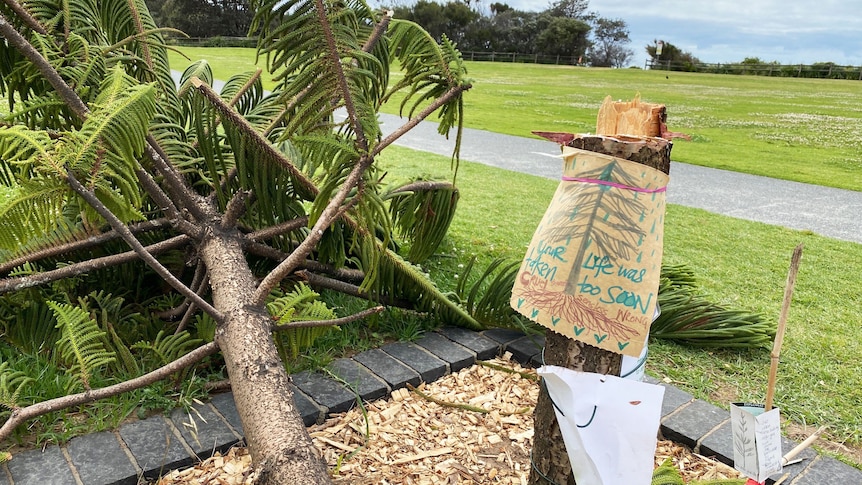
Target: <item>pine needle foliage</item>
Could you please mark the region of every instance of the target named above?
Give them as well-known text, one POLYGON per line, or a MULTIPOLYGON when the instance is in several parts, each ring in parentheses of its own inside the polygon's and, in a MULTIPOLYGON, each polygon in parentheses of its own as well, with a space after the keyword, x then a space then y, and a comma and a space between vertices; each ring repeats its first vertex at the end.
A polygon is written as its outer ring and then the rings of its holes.
POLYGON ((458 299, 473 318, 486 327, 504 327, 525 330, 529 324, 525 318, 511 308, 511 291, 520 267, 520 261, 498 258, 492 261, 473 282, 472 276, 476 260, 475 256, 466 264, 458 281, 455 292, 458 299))
POLYGON ((769 348, 775 336, 776 326, 774 322, 765 321, 762 315, 744 310, 724 308, 707 300, 698 294, 693 277, 687 268, 678 266, 665 266, 662 270, 662 276, 660 281, 658 302, 661 312, 650 328, 650 337, 677 341, 691 346, 713 348, 769 348))
POLYGON ((451 184, 428 184, 414 183, 389 193, 387 197, 389 204, 389 210, 394 226, 404 240, 411 245, 406 257, 408 261, 419 264, 435 253, 447 233, 455 214, 460 191, 451 184))
POLYGON ((57 343, 57 352, 70 373, 76 374, 86 390, 91 389, 90 382, 93 374, 101 368, 110 364, 116 360, 116 354, 106 349, 104 345, 105 332, 101 331, 96 321, 85 311, 79 307, 68 304, 49 301, 48 305, 52 310, 57 320, 57 327, 61 332, 61 337, 57 343))

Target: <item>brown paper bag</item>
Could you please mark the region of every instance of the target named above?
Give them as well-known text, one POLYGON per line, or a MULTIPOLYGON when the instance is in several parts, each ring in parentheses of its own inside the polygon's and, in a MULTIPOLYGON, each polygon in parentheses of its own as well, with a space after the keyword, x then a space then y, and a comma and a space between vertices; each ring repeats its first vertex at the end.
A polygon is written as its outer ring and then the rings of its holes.
POLYGON ((563 146, 563 178, 530 244, 513 289, 511 304, 515 310, 546 327, 566 336, 612 352, 636 357, 641 353, 656 309, 661 265, 667 175, 648 166, 598 153, 563 146))

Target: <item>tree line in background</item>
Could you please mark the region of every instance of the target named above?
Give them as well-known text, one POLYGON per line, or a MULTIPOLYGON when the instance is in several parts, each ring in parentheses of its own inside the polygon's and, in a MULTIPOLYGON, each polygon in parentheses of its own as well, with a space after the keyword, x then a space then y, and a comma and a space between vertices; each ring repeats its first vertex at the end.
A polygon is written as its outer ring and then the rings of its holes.
POLYGON ((808 65, 799 64, 783 65, 775 61, 768 62, 757 57, 746 57, 742 62, 724 63, 704 63, 689 52, 683 51, 669 42, 655 40, 654 44, 646 46, 646 50, 648 57, 646 67, 650 69, 720 74, 753 75, 776 77, 789 77, 858 80, 862 80, 862 66, 842 66, 832 62, 821 62, 808 65), (657 48, 659 43, 663 46, 661 50, 657 48))
MULTIPOLYGON (((507 52, 527 54, 544 57, 559 56, 574 59, 579 64, 601 67, 625 67, 630 61, 634 52, 627 47, 630 42, 627 24, 623 19, 609 19, 589 10, 589 0, 557 0, 541 13, 517 10, 504 3, 492 3, 487 9, 475 0, 456 0, 445 3, 428 0, 419 0, 412 4, 391 5, 396 17, 416 22, 439 41, 445 36, 456 44, 461 51, 507 52)), ((145 0, 158 25, 179 29, 192 37, 239 37, 247 35, 252 16, 246 0, 145 0)))
POLYGON ((214 37, 218 36, 237 37, 244 37, 248 35, 253 13, 247 0, 146 0, 145 2, 156 24, 162 27, 171 27, 182 31, 191 37, 214 37))
POLYGON ((468 1, 453 1, 443 4, 428 0, 419 0, 411 6, 395 6, 395 17, 411 20, 422 26, 438 39, 444 35, 456 43, 461 51, 509 52, 545 56, 559 56, 577 59, 579 64, 586 64, 599 67, 622 67, 628 64, 634 54, 627 46, 630 42, 627 24, 623 19, 608 19, 588 10, 589 0, 557 0, 541 13, 517 10, 504 3, 491 3, 487 12, 468 1))
MULTIPOLYGON (((389 0, 397 18, 411 20, 422 26, 438 41, 444 36, 456 43, 461 51, 470 54, 467 59, 531 62, 571 63, 599 67, 625 67, 630 63, 634 53, 628 46, 630 42, 628 26, 624 20, 605 18, 589 10, 589 0, 558 0, 541 12, 520 11, 498 1, 487 5, 478 0, 451 0, 446 3, 428 0, 399 4, 400 0, 389 0), (510 57, 500 56, 501 53, 517 54, 510 57)), ((248 0, 145 0, 158 25, 175 28, 194 38, 208 38, 207 45, 219 46, 232 45, 226 37, 247 37, 252 16, 248 0)), ((648 58, 645 68, 675 71, 729 74, 862 80, 862 67, 841 66, 831 62, 823 62, 810 65, 783 65, 748 56, 741 62, 716 64, 703 62, 692 54, 666 41, 662 41, 663 48, 657 53, 657 41, 645 47, 648 58)), ((241 42, 235 45, 254 45, 241 42)))

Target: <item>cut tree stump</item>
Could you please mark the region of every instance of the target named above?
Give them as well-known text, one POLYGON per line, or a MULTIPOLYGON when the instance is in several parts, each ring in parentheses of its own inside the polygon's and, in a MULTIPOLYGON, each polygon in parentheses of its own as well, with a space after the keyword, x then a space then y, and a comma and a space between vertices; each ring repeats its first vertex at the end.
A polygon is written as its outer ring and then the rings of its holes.
MULTIPOLYGON (((571 147, 595 152, 643 164, 669 174, 670 168, 670 155, 672 144, 668 139, 660 138, 666 131, 665 119, 666 113, 664 105, 657 105, 640 102, 638 98, 631 102, 614 102, 608 97, 600 110, 597 123, 597 135, 575 135, 560 133, 535 133, 548 139, 571 147)), ((562 485, 576 484, 550 398, 544 389, 539 395, 534 414, 534 426, 535 432, 532 453, 532 466, 529 483, 533 485, 546 484, 550 481, 562 485)), ((548 328, 545 339, 544 363, 568 368, 583 372, 591 372, 609 375, 620 375, 622 356, 566 337, 548 328)))

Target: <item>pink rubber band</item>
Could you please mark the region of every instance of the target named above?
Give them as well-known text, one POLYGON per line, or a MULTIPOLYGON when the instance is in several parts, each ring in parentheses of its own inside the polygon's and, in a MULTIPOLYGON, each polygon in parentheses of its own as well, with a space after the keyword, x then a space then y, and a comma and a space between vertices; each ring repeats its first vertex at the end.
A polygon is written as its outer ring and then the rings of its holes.
POLYGON ((565 181, 569 181, 595 184, 609 186, 622 189, 636 191, 634 192, 649 193, 653 193, 666 192, 667 188, 666 186, 654 189, 641 188, 629 186, 613 182, 596 179, 567 177, 563 175, 562 180, 565 181))

